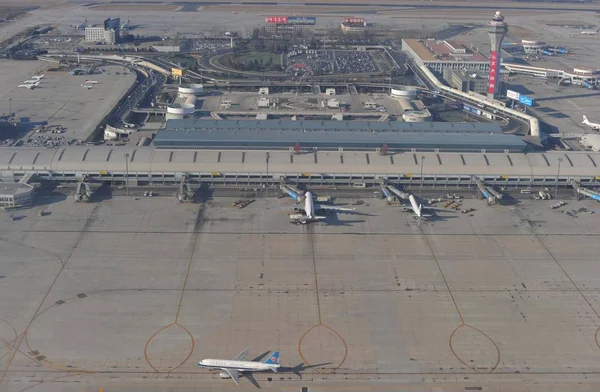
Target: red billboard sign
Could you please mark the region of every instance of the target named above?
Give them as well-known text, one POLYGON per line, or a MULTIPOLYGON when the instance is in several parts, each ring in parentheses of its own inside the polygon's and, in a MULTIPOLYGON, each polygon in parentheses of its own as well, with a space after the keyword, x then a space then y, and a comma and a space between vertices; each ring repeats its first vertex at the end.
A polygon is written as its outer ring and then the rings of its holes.
POLYGON ((492 51, 490 58, 490 71, 488 81, 488 88, 487 90, 488 94, 494 94, 497 80, 498 76, 499 78, 498 71, 499 59, 497 51, 492 51))
POLYGON ((286 16, 269 16, 265 17, 265 23, 270 23, 287 24, 288 22, 288 17, 286 16))
POLYGON ((348 17, 344 17, 344 23, 349 24, 364 24, 365 20, 364 18, 348 17))

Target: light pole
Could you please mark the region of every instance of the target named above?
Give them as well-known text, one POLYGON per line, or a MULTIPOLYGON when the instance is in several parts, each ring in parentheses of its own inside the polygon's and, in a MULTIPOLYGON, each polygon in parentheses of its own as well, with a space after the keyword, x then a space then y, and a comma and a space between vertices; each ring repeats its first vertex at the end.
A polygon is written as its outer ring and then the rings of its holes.
POLYGON ((128 197, 129 193, 129 188, 128 173, 128 169, 129 153, 126 153, 125 156, 126 173, 125 176, 126 194, 128 197))
POLYGON ((12 98, 10 98, 8 99, 9 103, 9 119, 12 118, 12 98))
POLYGON ((270 152, 267 152, 266 155, 266 164, 267 184, 267 188, 269 185, 269 168, 270 152))
POLYGON ((420 185, 418 197, 420 200, 421 196, 421 192, 423 187, 423 165, 425 157, 426 156, 421 156, 421 160, 420 175, 420 185))
POLYGON ((558 167, 556 180, 555 185, 554 199, 558 198, 557 197, 558 187, 559 178, 560 174, 560 169, 561 163, 563 160, 562 158, 558 158, 558 167))

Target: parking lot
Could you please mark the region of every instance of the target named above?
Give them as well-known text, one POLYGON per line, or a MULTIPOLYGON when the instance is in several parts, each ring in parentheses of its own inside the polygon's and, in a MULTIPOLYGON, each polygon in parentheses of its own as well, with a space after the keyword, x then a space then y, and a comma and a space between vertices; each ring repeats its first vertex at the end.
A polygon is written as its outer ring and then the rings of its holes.
POLYGON ((292 65, 304 65, 309 67, 312 74, 317 75, 340 74, 372 73, 380 71, 379 70, 368 52, 319 50, 301 49, 295 49, 287 54, 288 73, 297 71, 298 67, 292 65))

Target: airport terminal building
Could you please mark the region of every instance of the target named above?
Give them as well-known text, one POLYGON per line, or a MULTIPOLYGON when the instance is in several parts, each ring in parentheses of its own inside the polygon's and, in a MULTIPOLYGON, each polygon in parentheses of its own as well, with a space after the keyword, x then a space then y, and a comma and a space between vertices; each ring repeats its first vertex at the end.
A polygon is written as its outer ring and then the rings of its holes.
POLYGON ((186 119, 182 120, 168 120, 165 129, 158 132, 153 144, 158 149, 228 149, 328 151, 405 151, 475 151, 520 152, 526 150, 527 144, 517 136, 502 134, 501 129, 498 125, 490 123, 459 123, 421 122, 417 123, 397 122, 360 122, 325 120, 304 120, 300 121, 286 120, 203 120, 186 119))
POLYGON ((57 149, 35 148, 0 148, 0 183, 14 183, 31 174, 37 181, 55 181, 65 183, 76 183, 86 176, 93 182, 123 185, 127 177, 130 186, 162 185, 177 185, 184 175, 193 183, 245 186, 258 186, 267 182, 278 182, 282 177, 294 182, 324 186, 351 186, 358 185, 377 186, 380 178, 406 186, 419 186, 422 178, 423 186, 466 188, 475 186, 474 176, 490 184, 508 188, 525 187, 553 187, 557 179, 560 187, 567 187, 571 178, 585 186, 596 187, 600 185, 597 167, 600 163, 600 153, 586 152, 552 152, 512 153, 480 151, 476 152, 405 152, 389 154, 364 151, 316 151, 308 152, 216 149, 210 150, 192 150, 156 149, 152 147, 71 146, 57 149))

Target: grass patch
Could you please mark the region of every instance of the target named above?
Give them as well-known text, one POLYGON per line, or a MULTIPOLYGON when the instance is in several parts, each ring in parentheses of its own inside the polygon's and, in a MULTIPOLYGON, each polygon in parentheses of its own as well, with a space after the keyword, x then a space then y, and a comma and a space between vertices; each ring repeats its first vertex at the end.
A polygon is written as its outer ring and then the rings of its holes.
POLYGON ((246 53, 242 53, 239 57, 240 61, 247 62, 256 60, 260 63, 261 59, 263 62, 265 65, 271 58, 272 64, 281 65, 281 55, 277 54, 261 52, 248 52, 246 53))
POLYGON ((281 65, 281 55, 267 52, 259 52, 250 51, 246 52, 241 52, 236 54, 230 53, 221 56, 216 59, 217 63, 225 67, 231 68, 242 71, 266 72, 279 70, 281 65))

